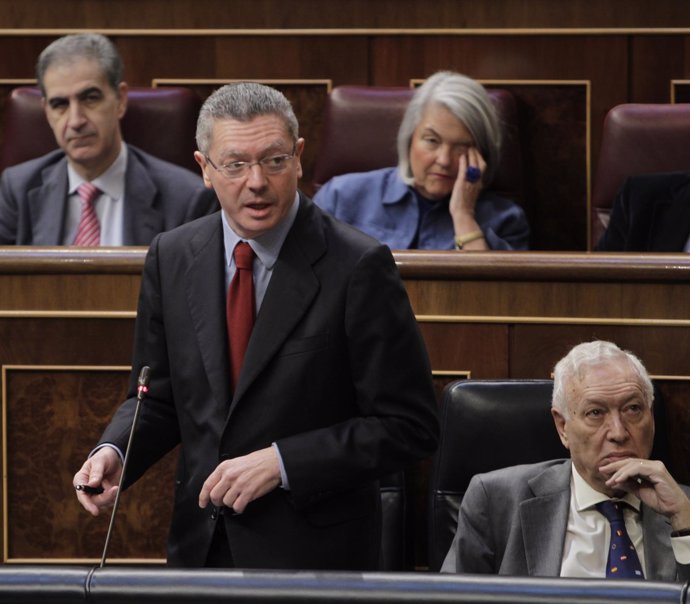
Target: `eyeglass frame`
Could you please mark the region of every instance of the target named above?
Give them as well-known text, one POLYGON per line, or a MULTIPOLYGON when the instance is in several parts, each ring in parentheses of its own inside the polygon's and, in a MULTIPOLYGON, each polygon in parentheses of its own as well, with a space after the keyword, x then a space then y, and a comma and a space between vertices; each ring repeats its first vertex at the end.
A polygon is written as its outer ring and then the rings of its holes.
POLYGON ((236 160, 230 163, 238 164, 237 163, 243 164, 240 172, 235 175, 231 175, 225 172, 229 164, 216 165, 206 153, 204 157, 215 170, 225 177, 231 179, 235 179, 240 178, 250 173, 251 168, 255 165, 260 166, 262 174, 266 175, 265 167, 268 165, 263 163, 279 158, 283 158, 286 163, 282 166, 280 171, 272 174, 268 172, 269 175, 279 175, 287 166, 287 161, 295 157, 297 141, 294 141, 291 153, 285 153, 272 155, 261 159, 252 161, 236 160))

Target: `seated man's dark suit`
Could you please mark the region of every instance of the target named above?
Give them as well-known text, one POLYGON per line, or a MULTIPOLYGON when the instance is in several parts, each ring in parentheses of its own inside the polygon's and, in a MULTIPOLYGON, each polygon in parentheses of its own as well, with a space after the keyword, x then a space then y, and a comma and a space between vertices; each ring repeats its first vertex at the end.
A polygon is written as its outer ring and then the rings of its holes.
MULTIPOLYGON (((560 575, 570 502, 571 460, 554 460, 546 462, 511 467, 474 476, 463 499, 458 518, 457 532, 441 570, 445 572, 555 577, 560 575)), ((668 520, 642 503, 641 518, 645 556, 645 577, 650 580, 669 581, 686 581, 690 579, 690 565, 676 564, 670 541, 671 526, 668 520)))
MULTIPOLYGON (((123 245, 148 245, 156 234, 217 210, 219 206, 214 192, 204 186, 201 177, 188 170, 156 158, 128 144, 127 166, 125 176, 123 245)), ((67 159, 62 150, 57 150, 38 158, 5 169, 0 180, 0 245, 62 245, 68 188, 67 159)))
POLYGON ((599 251, 633 251, 682 252, 690 234, 690 172, 675 172, 671 173, 645 175, 628 178, 615 199, 608 227, 595 248, 599 251))
POLYGON ((390 250, 369 237, 329 216, 301 194, 298 213, 281 249, 253 329, 236 390, 231 391, 225 312, 225 256, 220 212, 154 238, 146 260, 138 310, 130 398, 119 408, 101 440, 124 448, 135 405, 136 373, 143 364, 150 365, 152 377, 128 471, 129 483, 139 478, 157 459, 181 442, 173 517, 168 546, 168 563, 175 566, 203 567, 217 522, 223 522, 236 567, 312 569, 376 569, 380 545, 380 496, 377 479, 431 454, 438 443, 438 423, 429 364, 419 330, 390 250), (211 506, 202 510, 197 503, 203 482, 223 458, 233 458, 270 446, 274 441, 280 449, 290 489, 277 488, 250 503, 243 514, 215 514, 211 506))

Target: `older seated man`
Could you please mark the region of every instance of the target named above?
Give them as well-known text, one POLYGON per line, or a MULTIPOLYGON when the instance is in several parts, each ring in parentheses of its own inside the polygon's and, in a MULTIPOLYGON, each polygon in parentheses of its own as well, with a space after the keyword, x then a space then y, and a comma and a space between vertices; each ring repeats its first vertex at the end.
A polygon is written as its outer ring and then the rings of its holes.
POLYGON ((690 488, 677 484, 661 461, 649 460, 655 428, 652 410, 653 390, 650 378, 639 359, 609 342, 597 341, 577 345, 555 366, 552 414, 561 442, 570 452, 571 458, 511 467, 473 477, 459 511, 456 535, 442 567, 442 572, 540 576, 632 578, 686 582, 690 576, 690 488))

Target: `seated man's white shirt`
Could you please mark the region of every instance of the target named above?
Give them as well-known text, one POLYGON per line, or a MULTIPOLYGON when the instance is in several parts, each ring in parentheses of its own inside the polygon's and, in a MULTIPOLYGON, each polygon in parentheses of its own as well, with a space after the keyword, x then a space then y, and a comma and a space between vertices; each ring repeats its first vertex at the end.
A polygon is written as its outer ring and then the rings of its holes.
MULTIPOLYGON (((570 506, 560 576, 564 577, 605 578, 610 539, 610 523, 595 507, 597 503, 609 499, 606 495, 594 490, 579 474, 572 465, 570 506)), ((620 499, 630 505, 624 507, 624 518, 627 532, 637 552, 643 572, 645 568, 645 554, 640 513, 640 500, 630 493, 620 499)), ((677 537, 671 539, 675 560, 681 564, 690 564, 690 537, 677 537)))

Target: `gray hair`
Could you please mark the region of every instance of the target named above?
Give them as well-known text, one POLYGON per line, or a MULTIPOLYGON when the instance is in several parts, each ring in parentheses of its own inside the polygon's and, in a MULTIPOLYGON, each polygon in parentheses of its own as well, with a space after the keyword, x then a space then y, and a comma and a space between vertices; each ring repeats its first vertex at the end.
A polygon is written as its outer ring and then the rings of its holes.
POLYGON ((584 379, 585 371, 589 368, 602 365, 608 362, 627 361, 630 368, 637 376, 642 389, 645 402, 651 407, 653 400, 653 386, 647 371, 641 361, 633 353, 621 349, 613 343, 605 341, 593 341, 580 344, 571 349, 569 353, 557 363, 554 369, 554 385, 552 401, 552 407, 561 413, 565 418, 569 418, 567 387, 575 380, 580 381, 584 379))
POLYGON ((398 154, 398 167, 402 178, 409 186, 414 183, 409 158, 409 152, 413 134, 420 121, 427 106, 431 103, 437 103, 445 107, 468 129, 487 164, 487 168, 483 180, 486 185, 493 179, 499 163, 501 143, 501 127, 494 104, 483 86, 475 80, 459 73, 447 71, 440 71, 429 77, 415 92, 407 108, 398 132, 397 142, 398 154))
POLYGON ((38 59, 36 70, 38 85, 44 97, 46 94, 44 82, 45 73, 53 65, 67 65, 81 59, 90 59, 98 62, 111 88, 117 93, 119 85, 122 81, 123 67, 121 58, 113 43, 106 37, 100 34, 90 33, 83 33, 64 36, 54 41, 43 50, 38 59))
POLYGON ((293 141, 297 141, 299 134, 298 122, 290 102, 281 92, 271 87, 253 82, 243 82, 225 85, 214 92, 204 103, 200 111, 197 123, 196 135, 197 149, 206 156, 211 145, 212 131, 215 120, 231 119, 243 122, 247 122, 257 117, 267 115, 276 115, 284 121, 287 130, 293 141))

